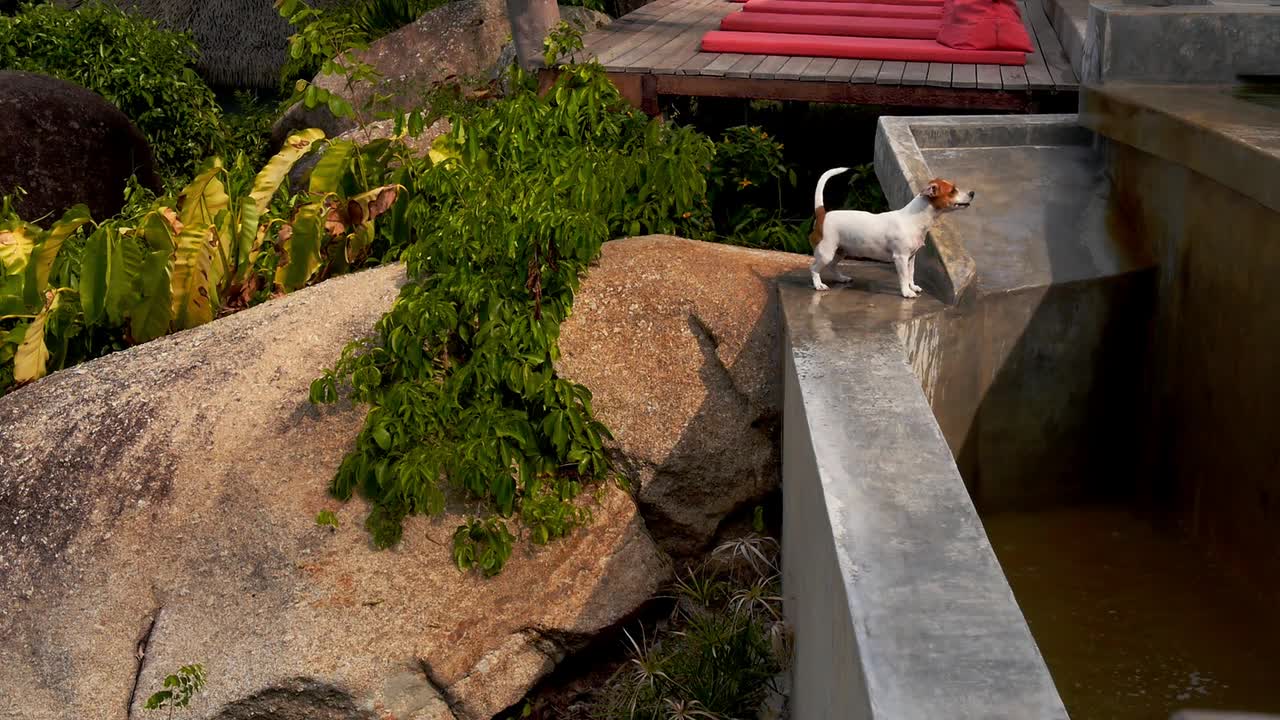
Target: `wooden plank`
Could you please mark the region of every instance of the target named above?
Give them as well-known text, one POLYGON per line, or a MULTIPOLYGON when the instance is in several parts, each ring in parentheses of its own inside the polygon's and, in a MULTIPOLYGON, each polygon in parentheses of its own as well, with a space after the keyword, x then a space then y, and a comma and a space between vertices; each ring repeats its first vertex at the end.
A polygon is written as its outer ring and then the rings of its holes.
POLYGON ((750 75, 751 79, 769 80, 776 79, 778 72, 782 67, 790 58, 783 56, 776 56, 770 55, 765 58, 750 75))
POLYGON ((999 90, 1003 87, 1000 67, 996 65, 976 65, 976 87, 980 89, 990 89, 999 90))
POLYGON ((1015 93, 989 90, 870 84, 819 81, 801 82, 775 79, 718 77, 695 75, 640 75, 641 78, 652 78, 657 84, 657 95, 701 96, 836 103, 996 112, 1027 112, 1035 109, 1037 101, 1035 97, 1025 92, 1015 93))
POLYGON ((876 83, 882 68, 883 62, 874 60, 858 60, 857 67, 849 79, 855 83, 876 83))
POLYGON ((930 62, 928 68, 926 83, 927 85, 937 87, 950 87, 952 84, 953 72, 953 65, 948 63, 934 63, 930 62))
POLYGON ((800 80, 805 81, 825 81, 828 73, 836 60, 832 58, 816 58, 800 72, 800 80))
POLYGON ((656 1, 616 20, 608 26, 588 35, 584 40, 584 49, 598 59, 647 27, 665 14, 671 12, 682 0, 656 0, 656 1))
POLYGON ((703 35, 718 26, 727 5, 723 0, 709 0, 703 5, 702 10, 689 18, 689 26, 681 31, 670 41, 653 52, 650 56, 641 59, 634 64, 654 72, 672 72, 700 53, 700 46, 703 35))
POLYGON ((703 75, 718 76, 724 76, 730 68, 743 58, 743 54, 729 53, 724 53, 719 55, 699 73, 703 75))
POLYGON ((740 60, 727 70, 725 75, 729 77, 738 77, 742 78, 749 77, 763 62, 767 56, 761 55, 743 55, 740 60))
POLYGON ((1032 3, 1020 2, 1022 20, 1035 51, 1027 55, 1024 69, 1029 90, 1051 90, 1055 87, 1044 58, 1036 41, 1036 36, 1029 20, 1028 4, 1038 5, 1038 0, 1032 0, 1032 3))
POLYGON ((609 71, 634 71, 640 68, 637 61, 647 57, 655 50, 672 41, 670 33, 673 28, 683 28, 704 9, 705 2, 712 1, 718 2, 721 0, 694 0, 677 6, 675 10, 656 21, 635 36, 639 41, 629 47, 623 52, 614 56, 610 61, 601 61, 609 71))
POLYGON ((925 85, 928 73, 929 63, 917 62, 907 62, 901 80, 901 84, 913 86, 925 85))
POLYGON ((972 64, 956 64, 952 66, 953 71, 952 86, 960 88, 973 88, 977 87, 977 66, 972 64))
POLYGON ((1003 88, 1005 91, 1024 92, 1028 90, 1028 82, 1025 68, 1021 66, 999 66, 1003 88))
POLYGON ((1074 90, 1078 88, 1078 80, 1058 36, 1044 10, 1043 3, 1036 0, 1031 0, 1026 3, 1027 14, 1034 32, 1033 36, 1038 43, 1053 83, 1057 88, 1074 90))
POLYGON ((675 74, 699 74, 703 72, 707 66, 713 62, 722 55, 714 53, 697 52, 675 69, 675 74))
POLYGON ((840 59, 836 61, 828 72, 826 79, 833 82, 848 82, 858 65, 859 61, 855 59, 840 59))
POLYGON ((877 76, 876 81, 876 85, 900 85, 905 67, 906 63, 899 61, 885 61, 882 64, 877 76))
POLYGON ((808 57, 799 56, 789 58, 776 75, 778 79, 787 80, 800 80, 801 72, 816 58, 808 57))

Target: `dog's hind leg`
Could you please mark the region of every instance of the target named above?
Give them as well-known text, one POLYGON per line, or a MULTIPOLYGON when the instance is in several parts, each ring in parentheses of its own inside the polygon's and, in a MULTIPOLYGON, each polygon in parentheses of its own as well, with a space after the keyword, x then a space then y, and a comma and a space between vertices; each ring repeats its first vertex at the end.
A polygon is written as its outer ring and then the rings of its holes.
POLYGON ((836 248, 833 243, 821 242, 814 247, 814 259, 811 265, 811 277, 814 289, 820 291, 830 289, 823 281, 821 276, 822 272, 832 265, 836 254, 836 248))
POLYGON ((898 276, 901 294, 905 298, 914 298, 918 296, 918 292, 912 288, 912 284, 911 279, 908 274, 910 262, 910 256, 903 254, 893 254, 893 260, 898 276))

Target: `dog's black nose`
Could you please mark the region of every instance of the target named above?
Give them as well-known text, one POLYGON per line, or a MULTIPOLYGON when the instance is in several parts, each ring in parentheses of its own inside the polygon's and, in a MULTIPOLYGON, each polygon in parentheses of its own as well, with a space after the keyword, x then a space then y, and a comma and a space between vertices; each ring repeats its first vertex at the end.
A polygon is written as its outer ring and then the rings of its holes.
POLYGON ((976 192, 971 190, 968 194, 970 199, 972 199, 976 196, 976 192))

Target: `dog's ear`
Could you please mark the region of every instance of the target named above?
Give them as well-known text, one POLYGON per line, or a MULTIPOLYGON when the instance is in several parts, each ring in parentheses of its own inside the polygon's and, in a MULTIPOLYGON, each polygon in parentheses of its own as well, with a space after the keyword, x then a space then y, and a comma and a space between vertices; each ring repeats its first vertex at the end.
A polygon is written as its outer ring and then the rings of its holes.
POLYGON ((922 193, 925 196, 931 198, 937 197, 940 193, 940 187, 937 181, 931 181, 922 193))

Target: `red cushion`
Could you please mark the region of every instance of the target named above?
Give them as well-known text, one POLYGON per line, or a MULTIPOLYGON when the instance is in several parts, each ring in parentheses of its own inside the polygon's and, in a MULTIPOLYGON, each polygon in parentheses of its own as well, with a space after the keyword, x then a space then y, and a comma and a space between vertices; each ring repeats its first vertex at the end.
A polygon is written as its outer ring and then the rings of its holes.
POLYGON ((1024 52, 966 50, 950 48, 935 41, 914 39, 852 37, 754 32, 711 31, 704 35, 701 45, 704 52, 841 58, 892 61, 1014 65, 1025 65, 1026 60, 1024 52))
POLYGON ((937 5, 900 5, 856 2, 838 3, 819 0, 749 0, 744 7, 744 11, 751 12, 816 15, 833 15, 890 18, 941 19, 942 7, 937 5))
POLYGON ((951 48, 969 50, 1007 50, 1027 53, 1035 51, 1017 6, 1013 0, 945 0, 940 29, 936 39, 940 43, 951 48))
POLYGON ((774 13, 754 13, 736 12, 724 17, 719 28, 726 31, 767 32, 794 34, 831 35, 866 37, 906 38, 934 40, 939 32, 939 20, 929 19, 886 18, 848 16, 790 15, 774 13))

